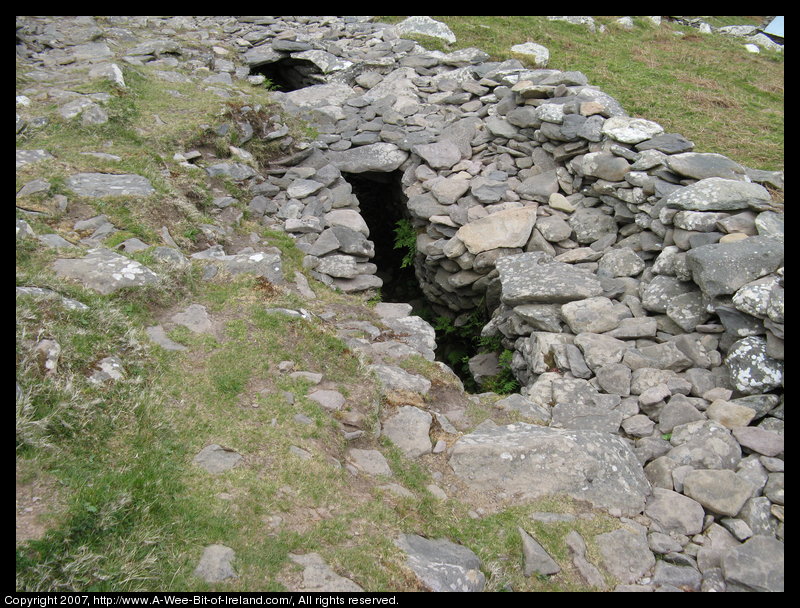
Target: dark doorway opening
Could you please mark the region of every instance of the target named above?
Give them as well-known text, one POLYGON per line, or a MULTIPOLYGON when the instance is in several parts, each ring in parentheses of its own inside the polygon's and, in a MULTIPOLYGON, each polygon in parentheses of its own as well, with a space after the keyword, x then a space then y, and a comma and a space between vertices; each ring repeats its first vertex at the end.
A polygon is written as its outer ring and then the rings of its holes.
POLYGON ((396 248, 396 231, 402 222, 410 222, 410 215, 406 207, 407 199, 403 193, 401 181, 402 171, 386 172, 343 173, 343 177, 350 185, 359 202, 361 215, 368 225, 370 232, 370 240, 375 244, 375 255, 371 261, 378 269, 376 274, 384 281, 381 290, 381 299, 386 302, 402 302, 413 303, 425 299, 417 281, 413 264, 403 266, 403 261, 408 252, 405 248, 396 248))
POLYGON ((265 76, 276 91, 288 92, 323 83, 324 79, 318 66, 308 60, 291 58, 285 58, 274 62, 260 65, 251 69, 251 75, 259 74, 265 76))

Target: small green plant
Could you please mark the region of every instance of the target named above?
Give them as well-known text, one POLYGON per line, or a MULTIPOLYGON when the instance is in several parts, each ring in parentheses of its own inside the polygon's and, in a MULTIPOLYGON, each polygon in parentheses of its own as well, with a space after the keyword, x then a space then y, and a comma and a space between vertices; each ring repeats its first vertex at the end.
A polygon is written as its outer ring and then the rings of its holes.
POLYGON ((401 263, 401 269, 413 265, 416 254, 416 245, 417 235, 416 231, 411 223, 409 219, 402 219, 397 222, 394 230, 395 234, 394 249, 406 249, 406 252, 401 263))
POLYGON ((511 364, 513 357, 513 351, 506 349, 499 355, 499 366, 501 370, 497 375, 485 381, 484 388, 489 391, 499 394, 509 394, 517 392, 520 387, 519 383, 514 376, 512 371, 511 364))

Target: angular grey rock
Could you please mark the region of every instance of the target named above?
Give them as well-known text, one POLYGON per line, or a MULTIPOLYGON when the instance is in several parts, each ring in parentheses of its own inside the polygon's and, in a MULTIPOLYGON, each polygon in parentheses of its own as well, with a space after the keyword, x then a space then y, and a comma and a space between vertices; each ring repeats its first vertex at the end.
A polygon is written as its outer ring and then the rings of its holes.
POLYGON ((581 167, 582 172, 586 175, 613 182, 622 181, 630 170, 630 164, 623 158, 615 155, 609 152, 595 152, 584 155, 581 167))
POLYGON ((276 51, 269 45, 262 45, 250 49, 242 55, 243 60, 251 68, 255 68, 267 64, 276 62, 285 57, 285 54, 276 51))
POLYGON ((339 392, 334 390, 318 389, 308 395, 309 399, 315 402, 328 411, 338 411, 343 407, 346 401, 345 397, 339 392))
POLYGON ((699 469, 735 469, 741 458, 741 448, 738 442, 734 439, 729 430, 717 422, 710 420, 701 420, 677 426, 673 429, 670 442, 674 447, 667 453, 668 457, 682 465, 690 465, 699 469))
POLYGON ((318 553, 310 553, 301 555, 289 553, 289 558, 295 563, 304 567, 302 585, 293 591, 317 593, 333 593, 364 592, 362 588, 352 581, 335 573, 318 553))
POLYGON ((207 167, 206 172, 211 177, 223 176, 228 177, 236 181, 243 181, 257 175, 256 171, 251 167, 242 163, 228 162, 223 162, 207 167))
POLYGON ((215 544, 205 547, 200 561, 194 571, 194 575, 209 583, 215 583, 224 581, 230 578, 237 578, 237 575, 231 564, 235 558, 235 552, 230 548, 219 544, 215 544))
POLYGON ((432 169, 449 169, 463 158, 458 146, 454 143, 448 140, 444 140, 434 143, 417 145, 412 148, 413 152, 420 156, 432 169))
POLYGON ((193 462, 207 471, 212 474, 218 474, 228 470, 238 465, 242 459, 242 455, 232 449, 226 448, 216 444, 212 444, 205 447, 194 457, 193 462))
POLYGON ((603 564, 610 574, 623 583, 634 583, 646 574, 655 565, 656 561, 650 549, 646 536, 643 531, 634 530, 623 527, 608 533, 602 534, 595 537, 602 559, 603 564))
POLYGON ((562 317, 574 334, 586 332, 593 333, 603 333, 615 329, 621 321, 621 312, 619 307, 615 306, 613 302, 604 296, 597 296, 571 302, 562 305, 561 310, 562 317))
POLYGON ((403 151, 394 144, 382 142, 366 145, 342 151, 327 151, 326 156, 327 160, 343 172, 352 173, 359 173, 372 171, 381 172, 390 172, 399 168, 408 157, 408 152, 403 151))
POLYGON ((278 97, 279 101, 285 99, 290 103, 301 108, 307 108, 321 106, 340 106, 345 103, 348 99, 356 95, 355 91, 347 85, 340 83, 330 83, 304 87, 290 92, 278 97))
POLYGON ((631 247, 624 247, 622 248, 612 248, 609 252, 605 253, 598 263, 598 274, 602 274, 612 277, 633 277, 639 275, 645 267, 645 262, 631 247))
POLYGON ((699 211, 728 211, 746 209, 752 206, 758 208, 771 201, 771 196, 765 188, 757 184, 715 177, 710 177, 674 191, 663 199, 663 204, 667 207, 699 211))
POLYGON ((762 455, 769 457, 773 457, 778 456, 784 452, 784 436, 779 433, 758 427, 741 427, 732 430, 733 435, 742 447, 762 455))
POLYGON ((510 248, 523 247, 528 241, 533 227, 536 221, 536 206, 497 212, 462 226, 456 233, 456 237, 463 242, 469 252, 474 255, 497 248, 510 248))
POLYGON ((603 134, 623 143, 634 144, 638 144, 644 141, 663 134, 663 128, 658 124, 648 120, 623 116, 613 116, 606 120, 602 130, 603 134))
POLYGON ((590 244, 602 238, 617 234, 617 226, 616 222, 612 216, 604 213, 598 208, 581 208, 572 214, 568 222, 575 234, 575 239, 578 243, 585 244, 590 244))
POLYGON ((695 500, 713 513, 735 517, 752 494, 755 489, 753 485, 732 471, 725 469, 719 470, 697 470, 689 472, 683 479, 683 491, 685 495, 695 500))
POLYGON ((47 151, 42 149, 36 150, 24 150, 16 149, 16 170, 26 165, 55 157, 47 151))
POLYGON ((550 170, 531 177, 526 178, 516 189, 517 193, 524 198, 535 199, 538 197, 546 199, 559 190, 559 184, 557 174, 555 170, 550 170))
POLYGON ((520 394, 513 394, 497 401, 493 406, 499 409, 515 411, 521 415, 525 420, 540 425, 547 425, 550 421, 551 417, 551 413, 548 408, 534 402, 520 394))
POLYGON ((400 367, 388 365, 371 365, 367 367, 375 373, 383 387, 387 390, 410 391, 425 394, 431 389, 431 383, 428 379, 418 375, 407 372, 400 367))
POLYGON ((142 176, 131 174, 123 174, 119 175, 98 173, 81 173, 68 177, 64 185, 78 195, 96 198, 107 196, 147 196, 155 191, 149 180, 142 176))
POLYGON ((348 456, 356 468, 370 475, 377 476, 392 476, 392 472, 390 467, 384 456, 376 450, 354 449, 348 451, 348 456))
POLYGON ((383 425, 382 434, 389 438, 407 457, 414 458, 431 452, 432 446, 429 436, 430 427, 432 422, 432 415, 414 406, 400 406, 396 413, 386 420, 383 425))
POLYGON ((524 565, 524 575, 528 577, 534 574, 547 575, 551 575, 556 574, 560 571, 560 567, 538 542, 522 528, 518 526, 518 531, 521 537, 523 547, 524 565))
POLYGON ((690 566, 684 566, 673 564, 663 560, 659 560, 655 566, 653 579, 653 583, 662 588, 669 587, 688 592, 696 592, 701 590, 702 576, 700 572, 697 568, 690 566))
POLYGON ((603 290, 599 280, 591 273, 568 264, 553 261, 548 255, 540 252, 531 252, 501 258, 497 263, 496 267, 499 272, 502 289, 501 298, 504 303, 512 307, 523 304, 538 303, 562 303, 601 295, 603 290))
POLYGON ((653 487, 652 496, 648 498, 644 513, 658 524, 664 533, 674 533, 689 536, 700 533, 703 528, 705 512, 702 506, 696 501, 673 490, 657 487, 653 487))
POLYGON ((784 544, 776 539, 765 536, 754 536, 742 545, 726 553, 722 559, 722 568, 727 583, 731 586, 745 590, 768 592, 784 592, 784 544))
POLYGON ((572 530, 565 536, 565 543, 569 549, 573 562, 581 577, 587 585, 601 590, 606 588, 605 579, 596 566, 589 562, 586 557, 586 544, 584 540, 577 531, 572 530))
POLYGON ((594 431, 556 429, 521 423, 491 428, 482 428, 460 438, 452 450, 450 464, 456 474, 474 488, 503 491, 514 496, 516 501, 534 499, 549 495, 565 494, 580 500, 587 500, 597 508, 617 509, 625 515, 634 515, 641 512, 650 487, 638 461, 628 447, 618 436, 594 431))
POLYGON ((751 336, 735 342, 731 347, 725 360, 725 364, 729 371, 732 384, 738 391, 746 395, 765 393, 783 386, 784 365, 782 361, 774 359, 767 354, 767 341, 758 336, 751 336))
POLYGON ((410 16, 393 27, 402 35, 407 34, 418 34, 438 38, 450 44, 456 43, 456 37, 447 25, 441 22, 435 20, 427 16, 410 16))
POLYGON ((745 168, 720 154, 687 152, 668 156, 665 160, 667 167, 674 173, 699 180, 714 177, 736 180, 741 179, 745 174, 745 168))
POLYGON ((395 540, 395 544, 407 554, 407 564, 423 585, 432 591, 443 592, 479 592, 485 588, 485 575, 480 571, 481 565, 479 558, 468 548, 445 539, 428 539, 412 534, 403 534, 395 540))
POLYGON ((694 143, 688 140, 680 134, 662 134, 640 143, 636 145, 636 149, 640 151, 651 150, 656 150, 666 154, 678 154, 684 152, 691 151, 694 147, 694 143))
POLYGON ((58 276, 77 280, 86 287, 105 295, 109 294, 126 287, 138 287, 158 283, 159 277, 149 269, 136 261, 106 249, 90 249, 85 257, 70 259, 57 259, 51 266, 58 276))
POLYGON ((216 264, 220 266, 227 272, 234 275, 248 273, 265 278, 271 283, 280 284, 284 281, 280 254, 258 252, 246 254, 227 255, 220 249, 212 249, 197 253, 190 256, 194 259, 204 260, 208 263, 216 264))
POLYGON ((187 347, 177 343, 168 338, 163 327, 159 325, 146 328, 145 330, 149 338, 157 344, 166 350, 175 351, 181 351, 186 350, 187 347))
POLYGON ((213 329, 213 324, 205 306, 197 304, 193 304, 183 311, 175 314, 169 319, 174 323, 184 326, 194 333, 211 333, 213 329))
POLYGON ((531 42, 526 42, 526 43, 514 45, 510 48, 511 53, 516 54, 520 54, 528 57, 532 60, 535 67, 540 68, 546 68, 549 61, 549 50, 542 45, 531 42))
POLYGON ((686 260, 694 281, 704 293, 712 297, 734 294, 738 289, 751 282, 773 272, 783 265, 784 256, 782 243, 768 237, 757 236, 730 243, 721 243, 706 245, 692 249, 687 253, 686 260))

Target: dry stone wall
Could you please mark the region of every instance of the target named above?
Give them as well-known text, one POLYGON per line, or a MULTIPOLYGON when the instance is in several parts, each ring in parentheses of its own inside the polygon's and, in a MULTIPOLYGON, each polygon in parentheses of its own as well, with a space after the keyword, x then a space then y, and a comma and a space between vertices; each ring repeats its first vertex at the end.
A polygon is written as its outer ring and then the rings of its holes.
MULTIPOLYGON (((172 67, 201 73, 208 87, 222 87, 236 77, 258 85, 269 77, 285 89, 273 95, 287 113, 307 119, 319 133, 311 145, 295 142, 277 114, 263 130, 243 119, 218 129, 237 129, 240 143, 254 137, 277 143, 287 156, 269 167, 257 169, 242 149, 234 160, 204 164, 201 153, 182 151, 173 160, 240 183, 252 196, 247 202, 221 196, 213 201, 217 224, 201 226, 212 243, 242 217, 241 201, 254 219, 293 236, 313 277, 350 293, 383 286, 364 208, 397 205, 396 192, 359 201, 347 175, 398 174, 404 213, 417 232, 414 266, 419 286, 437 311, 459 321, 479 307, 492 317, 481 334, 497 338, 513 353, 512 370, 523 388, 496 406, 516 413, 523 422, 499 427, 489 420, 459 439, 447 454, 452 470, 474 488, 504 492, 507 500, 525 502, 542 490, 575 496, 626 520, 626 529, 602 536, 603 565, 626 583, 641 582, 659 553, 650 583, 665 589, 782 589, 784 318, 783 211, 766 188, 783 189, 782 174, 750 169, 722 155, 695 151, 692 141, 644 118, 634 117, 579 72, 547 69, 545 57, 534 70, 515 60, 492 63, 481 49, 433 52, 402 36, 412 28, 449 40, 452 33, 423 17, 394 27, 363 17, 175 17, 159 21, 165 37, 143 41, 120 58, 81 20, 65 49, 47 42, 52 26, 27 25, 26 52, 49 66, 88 61, 111 78, 122 77, 111 61, 161 65, 164 80, 190 78, 172 67), (241 51, 239 57, 197 56, 169 39, 166 31, 203 31, 213 26, 241 51)), ((57 261, 55 271, 96 285, 104 293, 146 280, 147 271, 127 265, 124 257, 99 248, 76 261, 57 261)), ((255 272, 276 283, 285 281, 277 251, 242 250, 229 255, 219 244, 190 257, 237 272, 255 272)), ((386 346, 434 359, 434 329, 403 306, 386 318, 405 340, 386 346)), ((79 174, 67 184, 87 196, 107 196, 151 186, 139 176, 79 174)), ((103 120, 101 97, 67 96, 64 110, 89 125, 103 120)), ((425 380, 378 364, 373 369, 385 385, 425 394, 429 388, 408 382, 425 380)), ((431 422, 409 406, 386 426, 394 437, 431 422)), ((98 215, 82 245, 98 246, 115 228, 98 215)), ((593 581, 581 537, 568 539, 577 568, 593 581)), ((52 158, 43 150, 17 150, 17 167, 52 158)), ((412 432, 409 458, 431 450, 426 432, 412 432)), ((165 244, 155 253, 186 262, 164 228, 165 244)), ((120 32, 143 18, 108 17, 120 32)), ((18 220, 18 238, 36 236, 18 220)), ((35 126, 18 116, 17 131, 35 126)), ((471 560, 457 572, 477 570, 471 560)))
POLYGON ((591 381, 599 368, 621 362, 632 371, 652 369, 691 376, 695 397, 719 385, 746 396, 781 389, 783 318, 783 217, 764 185, 782 187, 781 174, 748 169, 720 154, 696 152, 691 141, 645 119, 628 116, 620 104, 577 72, 527 68, 515 60, 494 64, 477 48, 447 53, 428 51, 398 36, 398 29, 368 22, 351 22, 323 33, 323 25, 291 32, 295 43, 309 48, 286 52, 286 27, 252 26, 266 37, 243 55, 253 68, 316 50, 339 58, 317 66, 325 83, 275 95, 286 109, 312 120, 321 134, 305 161, 261 187, 279 189, 270 202, 279 209, 264 219, 296 235, 317 278, 349 291, 380 287, 367 225, 359 215, 359 202, 340 173, 401 171, 408 215, 417 229, 416 275, 428 300, 455 315, 483 306, 493 315, 483 334, 500 336, 514 353, 514 371, 529 391, 548 369, 591 381), (616 339, 618 355, 598 364, 582 344, 587 336, 616 339))

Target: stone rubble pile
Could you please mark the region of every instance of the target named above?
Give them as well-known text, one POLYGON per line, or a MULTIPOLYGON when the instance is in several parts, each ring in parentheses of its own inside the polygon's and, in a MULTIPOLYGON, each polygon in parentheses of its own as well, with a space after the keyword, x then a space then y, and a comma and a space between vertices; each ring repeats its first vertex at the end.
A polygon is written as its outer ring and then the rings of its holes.
MULTIPOLYGON (((288 160, 261 174, 246 161, 206 163, 183 152, 179 160, 203 166, 209 176, 226 175, 250 189, 251 201, 219 200, 219 210, 240 201, 253 218, 294 236, 314 277, 347 293, 379 288, 374 243, 346 174, 398 173, 407 202, 404 212, 418 231, 414 269, 425 296, 439 312, 460 320, 480 306, 492 315, 482 335, 497 338, 513 353, 512 368, 523 389, 500 405, 519 414, 521 422, 500 427, 488 421, 459 439, 448 453, 450 467, 471 486, 498 492, 514 503, 549 494, 568 494, 622 518, 625 528, 600 540, 603 565, 626 585, 647 588, 707 590, 782 589, 783 529, 783 358, 784 304, 783 213, 765 186, 783 189, 782 174, 749 169, 722 155, 694 151, 693 142, 648 120, 629 116, 616 100, 588 82, 583 73, 525 66, 518 60, 491 63, 481 50, 429 51, 402 36, 406 26, 390 26, 359 17, 177 17, 152 20, 154 36, 118 57, 100 35, 73 38, 72 45, 51 45, 47 26, 24 38, 31 55, 48 67, 83 61, 163 64, 164 78, 199 78, 221 90, 234 77, 258 84, 268 77, 280 78, 296 89, 273 94, 286 111, 309 121, 320 133, 311 146, 296 146, 281 123, 259 136, 280 141, 288 160), (199 31, 209 43, 208 24, 221 27, 227 43, 241 49, 239 57, 196 53, 169 39, 169 31, 199 31)), ((406 340, 352 342, 378 356, 404 356, 413 350, 433 360, 434 330, 407 309, 384 309, 382 316, 406 340)), ((430 452, 430 415, 421 425, 418 408, 409 406, 388 425, 412 458, 430 452)), ((191 256, 235 264, 231 258, 271 255, 261 275, 283 281, 277 254, 246 251, 229 256, 218 246, 191 256)), ((387 386, 424 393, 425 388, 378 361, 373 369, 387 386)), ((57 271, 79 273, 95 258, 112 267, 110 255, 94 251, 80 261, 59 261, 57 271)), ((88 174, 70 178, 73 190, 109 187, 88 174)), ((109 42, 141 18, 109 17, 118 27, 104 34, 109 42)), ((17 163, 48 162, 42 151, 17 151, 17 163)), ((73 108, 77 116, 103 101, 95 98, 73 108)), ((130 175, 117 188, 149 187, 130 175)), ((578 539, 573 552, 576 566, 585 562, 578 539)), ((232 126, 253 137, 253 126, 244 122, 232 126)), ((137 268, 126 268, 132 280, 149 274, 137 268)), ((450 36, 439 27, 427 35, 450 36)))

